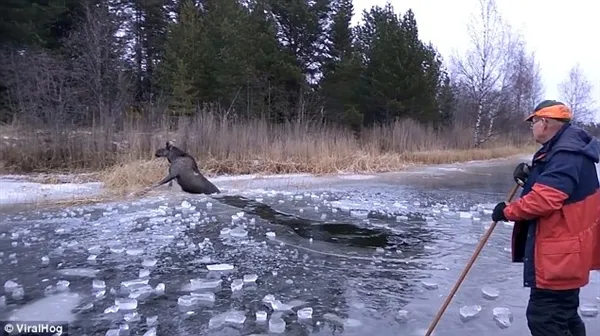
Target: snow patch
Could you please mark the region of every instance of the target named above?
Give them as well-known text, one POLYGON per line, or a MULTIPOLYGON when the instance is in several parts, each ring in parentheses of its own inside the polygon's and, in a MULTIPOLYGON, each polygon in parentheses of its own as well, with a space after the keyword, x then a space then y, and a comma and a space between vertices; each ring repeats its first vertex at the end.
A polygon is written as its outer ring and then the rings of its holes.
POLYGON ((3 190, 0 194, 0 205, 18 204, 25 203, 30 203, 42 201, 67 199, 75 197, 99 195, 103 183, 98 182, 78 183, 67 183, 49 184, 23 181, 11 176, 6 177, 0 177, 0 190, 3 190))
POLYGON ((8 319, 10 321, 35 321, 58 322, 71 322, 75 320, 75 315, 72 311, 82 299, 80 295, 76 293, 60 293, 60 294, 48 296, 35 301, 19 308, 12 312, 8 319))
POLYGON ((464 172, 465 170, 465 169, 454 167, 439 167, 438 170, 447 171, 453 171, 464 172))
POLYGON ((362 180, 371 179, 376 177, 375 175, 371 175, 355 174, 344 174, 337 176, 342 179, 353 180, 362 180))
POLYGON ((243 175, 225 175, 213 177, 207 177, 213 182, 219 182, 238 181, 251 180, 272 179, 283 179, 306 178, 310 178, 315 176, 311 174, 277 174, 271 175, 249 174, 245 174, 243 175))

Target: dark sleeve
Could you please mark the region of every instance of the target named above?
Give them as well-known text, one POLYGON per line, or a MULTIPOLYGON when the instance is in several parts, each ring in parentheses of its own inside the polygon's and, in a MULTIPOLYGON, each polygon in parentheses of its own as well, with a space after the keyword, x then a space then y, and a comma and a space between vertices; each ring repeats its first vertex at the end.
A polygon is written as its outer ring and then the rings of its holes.
POLYGON ((570 152, 558 152, 547 162, 543 172, 537 179, 530 192, 519 200, 511 203, 505 208, 504 213, 507 219, 512 221, 532 219, 544 216, 562 207, 563 203, 572 193, 578 183, 580 178, 579 174, 581 165, 583 164, 583 158, 581 154, 570 152))

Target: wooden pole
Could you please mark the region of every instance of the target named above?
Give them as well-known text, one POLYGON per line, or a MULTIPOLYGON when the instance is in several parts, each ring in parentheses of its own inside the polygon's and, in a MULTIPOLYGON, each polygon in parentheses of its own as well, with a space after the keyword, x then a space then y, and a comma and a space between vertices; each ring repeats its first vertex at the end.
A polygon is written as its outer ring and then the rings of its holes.
MULTIPOLYGON (((455 284, 434 318, 427 331, 425 336, 430 336, 433 331, 450 303, 452 299, 460 287, 474 263, 478 257, 482 249, 487 242, 498 222, 492 222, 491 226, 487 230, 478 244, 473 254, 455 284)), ((515 195, 520 185, 516 184, 510 191, 507 197, 507 202, 511 201, 515 195)))

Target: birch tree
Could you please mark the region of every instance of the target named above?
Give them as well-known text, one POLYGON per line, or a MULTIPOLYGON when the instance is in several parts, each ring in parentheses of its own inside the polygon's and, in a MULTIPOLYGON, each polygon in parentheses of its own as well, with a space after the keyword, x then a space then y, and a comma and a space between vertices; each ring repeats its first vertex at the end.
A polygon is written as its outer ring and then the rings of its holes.
POLYGON ((473 137, 474 145, 478 146, 490 139, 493 134, 498 113, 499 93, 503 86, 505 65, 507 52, 510 48, 510 27, 502 18, 497 8, 495 0, 479 0, 479 9, 471 18, 467 26, 470 45, 464 56, 460 58, 454 57, 452 61, 454 67, 456 79, 467 92, 474 114, 474 132, 473 137))

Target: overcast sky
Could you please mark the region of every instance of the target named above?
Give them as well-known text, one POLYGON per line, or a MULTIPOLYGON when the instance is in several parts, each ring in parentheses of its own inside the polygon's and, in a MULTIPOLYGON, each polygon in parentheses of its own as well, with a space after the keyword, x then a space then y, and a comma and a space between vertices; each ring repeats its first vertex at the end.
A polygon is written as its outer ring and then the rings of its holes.
MULTIPOLYGON (((593 97, 597 104, 600 103, 600 19, 597 15, 600 11, 600 2, 592 0, 573 0, 552 2, 540 0, 497 0, 496 2, 501 14, 514 28, 522 32, 530 51, 534 51, 540 64, 545 88, 545 99, 560 99, 557 86, 567 76, 570 69, 575 63, 579 62, 588 79, 594 86, 593 97)), ((466 32, 466 26, 470 17, 478 8, 478 0, 354 0, 354 23, 362 18, 362 11, 374 5, 384 6, 389 1, 397 13, 402 14, 410 8, 415 14, 421 40, 430 41, 436 46, 446 61, 456 48, 459 53, 468 47, 468 38, 466 32)), ((600 120, 600 111, 596 119, 600 120)))

